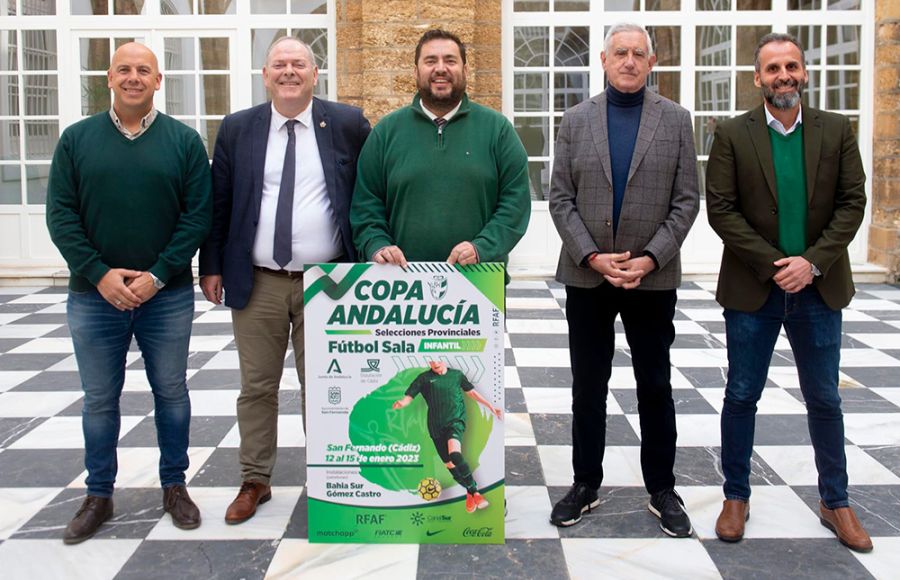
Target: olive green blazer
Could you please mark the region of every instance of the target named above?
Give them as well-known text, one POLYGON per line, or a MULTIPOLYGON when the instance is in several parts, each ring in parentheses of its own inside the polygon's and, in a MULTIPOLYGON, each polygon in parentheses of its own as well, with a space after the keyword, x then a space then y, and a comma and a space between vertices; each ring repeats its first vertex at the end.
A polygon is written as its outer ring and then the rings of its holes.
MULTIPOLYGON (((709 157, 706 176, 706 198, 709 223, 723 241, 724 248, 718 281, 717 300, 724 308, 752 312, 762 307, 774 284, 772 277, 778 269, 772 263, 785 256, 778 248, 778 211, 776 185, 771 146, 764 108, 760 107, 719 124, 709 157)), ((848 119, 841 115, 803 106, 802 116, 808 208, 805 258, 823 273, 814 279, 814 284, 826 304, 833 309, 841 309, 850 303, 854 290, 847 248, 859 229, 866 206, 865 175, 856 139, 848 119)))

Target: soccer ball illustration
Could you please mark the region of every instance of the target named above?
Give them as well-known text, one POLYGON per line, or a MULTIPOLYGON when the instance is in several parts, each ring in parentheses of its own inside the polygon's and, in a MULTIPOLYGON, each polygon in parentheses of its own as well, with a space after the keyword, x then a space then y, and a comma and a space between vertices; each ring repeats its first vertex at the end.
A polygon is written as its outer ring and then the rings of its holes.
POLYGON ((426 501, 431 501, 438 498, 442 489, 440 483, 435 478, 427 477, 420 481, 417 490, 419 495, 426 501))

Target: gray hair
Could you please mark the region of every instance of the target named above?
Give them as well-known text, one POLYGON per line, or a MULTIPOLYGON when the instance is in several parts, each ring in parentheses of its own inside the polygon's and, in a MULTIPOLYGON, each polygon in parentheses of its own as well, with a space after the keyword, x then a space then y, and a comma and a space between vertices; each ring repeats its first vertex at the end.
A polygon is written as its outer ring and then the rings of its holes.
POLYGON ((604 51, 609 52, 613 35, 622 32, 641 32, 645 37, 648 50, 648 57, 654 55, 653 43, 649 33, 644 27, 638 24, 630 22, 619 22, 612 25, 605 35, 604 42, 604 51))
POLYGON ((805 51, 798 39, 792 35, 784 33, 769 33, 761 38, 754 52, 754 66, 756 71, 760 72, 760 60, 759 56, 762 48, 766 45, 773 42, 782 42, 794 44, 799 49, 801 56, 801 63, 806 67, 805 51))
POLYGON ((316 56, 311 46, 299 38, 294 36, 284 35, 274 40, 270 45, 267 50, 265 58, 265 64, 268 65, 271 54, 275 47, 283 42, 292 41, 301 45, 307 52, 313 66, 317 66, 316 56))

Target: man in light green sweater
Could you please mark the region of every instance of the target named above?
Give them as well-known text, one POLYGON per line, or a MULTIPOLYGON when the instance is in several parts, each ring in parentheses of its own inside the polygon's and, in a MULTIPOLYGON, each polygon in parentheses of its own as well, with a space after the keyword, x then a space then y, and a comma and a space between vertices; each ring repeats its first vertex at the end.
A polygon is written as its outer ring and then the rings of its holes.
POLYGON ((526 152, 509 121, 497 112, 470 101, 466 94, 466 48, 457 36, 444 30, 430 30, 421 37, 416 50, 415 67, 418 92, 411 104, 384 117, 373 130, 360 154, 357 179, 350 215, 355 245, 362 259, 405 266, 407 261, 446 261, 463 265, 485 262, 506 262, 509 253, 526 231, 530 210, 526 152))
POLYGON ((114 94, 113 108, 72 125, 62 134, 54 155, 49 179, 46 218, 51 237, 70 268, 67 317, 84 392, 82 423, 84 435, 87 497, 63 534, 64 543, 75 544, 90 538, 113 513, 112 497, 117 470, 116 450, 120 429, 119 398, 123 388, 127 354, 133 336, 140 347, 154 399, 157 436, 160 452, 159 477, 163 492, 163 507, 178 528, 191 529, 200 525, 200 512, 186 491, 185 479, 191 410, 186 383, 187 359, 194 305, 191 258, 208 234, 212 218, 210 172, 206 150, 196 131, 153 109, 153 97, 162 82, 155 55, 138 43, 126 43, 115 52, 108 73, 108 85, 114 94))

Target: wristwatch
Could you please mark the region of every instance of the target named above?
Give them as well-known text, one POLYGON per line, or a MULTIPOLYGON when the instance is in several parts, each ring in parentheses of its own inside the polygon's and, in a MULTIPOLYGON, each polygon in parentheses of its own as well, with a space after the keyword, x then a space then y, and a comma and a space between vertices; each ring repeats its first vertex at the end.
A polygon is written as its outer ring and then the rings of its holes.
POLYGON ((814 277, 818 277, 822 275, 822 273, 819 269, 815 264, 810 263, 811 267, 811 273, 812 273, 814 277))
POLYGON ((161 290, 165 287, 165 283, 162 281, 156 276, 151 272, 148 272, 153 281, 153 285, 157 290, 161 290))

